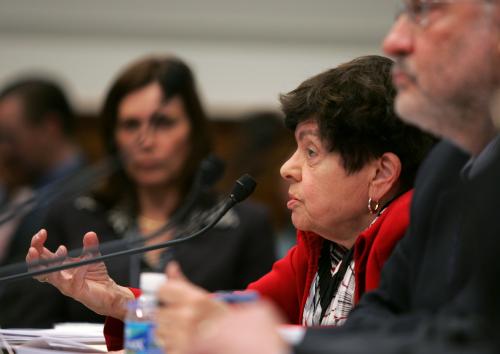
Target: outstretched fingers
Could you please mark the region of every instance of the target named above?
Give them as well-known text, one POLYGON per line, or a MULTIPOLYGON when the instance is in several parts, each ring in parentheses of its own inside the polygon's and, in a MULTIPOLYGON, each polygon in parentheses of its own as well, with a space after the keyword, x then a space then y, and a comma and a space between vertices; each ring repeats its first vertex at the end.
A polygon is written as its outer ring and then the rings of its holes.
POLYGON ((49 251, 44 247, 47 237, 47 233, 45 229, 41 229, 32 237, 29 249, 25 260, 29 263, 35 262, 42 258, 44 251, 49 251))
POLYGON ((88 232, 84 235, 83 240, 83 254, 81 255, 87 255, 94 256, 99 254, 99 242, 97 234, 94 232, 88 232))
MULTIPOLYGON (((32 237, 31 243, 26 256, 26 260, 31 270, 37 270, 56 265, 61 264, 67 255, 67 251, 65 247, 61 246, 54 252, 52 252, 44 246, 47 239, 47 230, 42 229, 32 237), (53 262, 42 264, 38 263, 47 260, 54 260, 53 262)), ((36 276, 35 279, 44 282, 48 281, 50 282, 54 281, 53 274, 36 276)))
MULTIPOLYGON (((54 253, 52 258, 55 260, 48 266, 51 267, 63 264, 67 258, 68 253, 67 249, 64 245, 60 245, 54 253)), ((42 281, 46 281, 56 286, 57 288, 57 283, 61 281, 62 275, 61 271, 57 271, 48 274, 44 276, 43 275, 40 277, 44 277, 42 281)))

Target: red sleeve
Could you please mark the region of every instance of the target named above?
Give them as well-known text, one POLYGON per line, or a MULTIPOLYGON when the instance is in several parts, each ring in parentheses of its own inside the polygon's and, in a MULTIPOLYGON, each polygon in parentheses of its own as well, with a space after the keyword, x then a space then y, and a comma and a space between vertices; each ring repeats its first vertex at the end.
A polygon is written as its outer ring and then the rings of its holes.
POLYGON ((260 293, 262 297, 267 298, 280 308, 292 324, 299 324, 301 303, 305 285, 305 281, 307 269, 307 251, 302 237, 298 237, 298 244, 289 250, 285 257, 275 262, 270 272, 248 286, 248 289, 254 290, 260 293))
MULTIPOLYGON (((124 340, 123 339, 124 323, 120 320, 110 317, 106 317, 103 331, 108 351, 115 351, 123 349, 124 340)), ((140 296, 140 289, 130 288, 136 298, 140 296)))

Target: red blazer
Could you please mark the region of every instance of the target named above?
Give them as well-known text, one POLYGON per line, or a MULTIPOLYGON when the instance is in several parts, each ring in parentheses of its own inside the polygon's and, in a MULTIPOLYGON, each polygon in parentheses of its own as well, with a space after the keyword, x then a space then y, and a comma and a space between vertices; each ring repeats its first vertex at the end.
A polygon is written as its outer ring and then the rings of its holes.
MULTIPOLYGON (((249 284, 248 289, 255 290, 278 306, 292 324, 301 324, 303 309, 308 296, 311 284, 317 271, 318 262, 323 241, 323 238, 311 232, 305 232, 298 230, 297 235, 297 245, 291 248, 285 257, 275 263, 271 271, 255 282, 249 284)), ((409 223, 409 212, 413 191, 409 191, 394 200, 390 204, 370 227, 360 234, 354 246, 355 274, 355 304, 359 301, 362 294, 378 287, 382 267, 397 243, 404 235, 409 223)), ((109 351, 123 349, 123 322, 109 317, 105 321, 104 333, 109 351)), ((135 296, 139 295, 138 289, 133 289, 135 296)))
MULTIPOLYGON (((317 271, 318 262, 324 238, 310 232, 297 231, 297 245, 290 249, 286 256, 274 264, 272 270, 257 281, 250 284, 248 288, 256 291, 277 305, 284 312, 291 324, 301 324, 303 311, 309 292, 311 284, 317 271)), ((359 235, 354 246, 355 274, 355 303, 357 303, 363 293, 378 287, 381 269, 397 243, 404 235, 409 223, 409 211, 413 191, 409 191, 394 200, 382 213, 372 225, 359 235)))

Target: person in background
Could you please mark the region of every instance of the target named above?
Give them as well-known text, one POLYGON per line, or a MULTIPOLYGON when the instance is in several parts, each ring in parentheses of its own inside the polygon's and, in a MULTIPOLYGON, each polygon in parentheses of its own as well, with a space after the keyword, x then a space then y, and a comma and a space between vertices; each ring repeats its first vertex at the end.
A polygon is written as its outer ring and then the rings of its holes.
MULTIPOLYGON (((91 230, 98 234, 100 242, 104 242, 149 235, 174 218, 187 197, 200 164, 211 152, 211 143, 207 125, 207 119, 199 98, 191 70, 182 60, 169 56, 153 56, 139 59, 125 68, 112 83, 104 102, 101 117, 103 124, 103 137, 110 156, 119 156, 121 168, 108 178, 103 188, 52 209, 38 238, 41 243, 52 238, 65 240, 62 244, 71 249, 81 247, 81 241, 73 236, 84 234, 91 230)), ((138 287, 140 273, 144 271, 163 271, 168 262, 175 260, 181 264, 190 280, 209 291, 242 289, 268 271, 275 259, 274 236, 267 210, 255 203, 244 202, 234 207, 207 235, 170 249, 153 251, 140 255, 113 259, 106 262, 109 277, 120 284, 138 287)), ((206 217, 206 212, 216 205, 220 197, 209 190, 203 190, 196 200, 194 209, 178 223, 177 228, 145 243, 148 245, 171 239, 194 219, 206 217)), ((105 319, 75 300, 59 295, 60 309, 53 314, 52 320, 101 322, 105 319)), ((95 301, 103 298, 100 290, 91 289, 89 294, 95 301)), ((85 294, 63 292, 78 299, 85 294)), ((63 272, 79 278, 78 271, 63 272)), ((58 285, 52 274, 47 281, 58 285)), ((104 291, 109 294, 113 288, 104 287, 104 291)), ((65 279, 65 287, 71 283, 70 279, 65 279)), ((86 246, 88 234, 83 241, 86 246)))
MULTIPOLYGON (((2 246, 0 266, 22 261, 25 257, 25 249, 35 231, 42 227, 48 205, 53 198, 53 194, 66 179, 77 174, 85 164, 85 160, 73 137, 75 120, 72 108, 60 84, 53 80, 40 77, 30 77, 17 80, 8 84, 0 90, 0 159, 4 168, 9 170, 3 175, 10 179, 12 188, 8 207, 4 210, 0 227, 0 242, 2 246)), ((14 284, 0 285, 0 327, 46 327, 49 323, 43 319, 52 311, 51 305, 44 308, 36 308, 35 304, 41 299, 57 294, 51 290, 47 290, 31 280, 25 280, 14 284)), ((51 245, 58 246, 58 240, 53 239, 51 245)))
POLYGON ((27 177, 22 171, 17 169, 16 161, 12 160, 9 152, 10 148, 7 137, 0 137, 0 233, 0 263, 7 255, 11 237, 23 216, 25 215, 29 208, 22 207, 34 196, 27 177))

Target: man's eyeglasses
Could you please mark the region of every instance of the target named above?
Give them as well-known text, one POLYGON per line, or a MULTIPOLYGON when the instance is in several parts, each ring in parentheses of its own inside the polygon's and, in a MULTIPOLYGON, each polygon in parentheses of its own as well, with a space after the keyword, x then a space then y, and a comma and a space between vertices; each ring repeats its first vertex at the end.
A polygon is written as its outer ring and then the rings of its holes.
POLYGON ((401 7, 397 14, 397 18, 403 14, 404 14, 413 22, 419 26, 424 27, 428 25, 429 21, 430 15, 432 11, 437 10, 441 7, 451 4, 461 2, 480 2, 477 0, 404 0, 401 5, 401 7))

